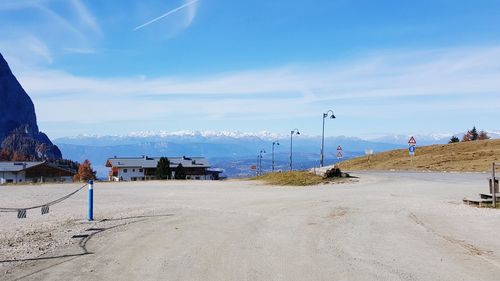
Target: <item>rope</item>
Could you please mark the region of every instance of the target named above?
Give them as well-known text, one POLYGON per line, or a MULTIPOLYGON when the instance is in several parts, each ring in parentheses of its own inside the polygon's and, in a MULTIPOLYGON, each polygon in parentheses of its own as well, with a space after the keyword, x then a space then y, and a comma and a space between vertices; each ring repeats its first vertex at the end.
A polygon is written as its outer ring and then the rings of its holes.
POLYGON ((81 190, 89 184, 86 184, 81 187, 67 195, 64 196, 60 198, 45 204, 35 206, 31 207, 23 208, 4 208, 0 207, 0 212, 17 212, 20 210, 28 210, 35 209, 48 206, 54 205, 59 203, 67 199, 75 194, 81 190))

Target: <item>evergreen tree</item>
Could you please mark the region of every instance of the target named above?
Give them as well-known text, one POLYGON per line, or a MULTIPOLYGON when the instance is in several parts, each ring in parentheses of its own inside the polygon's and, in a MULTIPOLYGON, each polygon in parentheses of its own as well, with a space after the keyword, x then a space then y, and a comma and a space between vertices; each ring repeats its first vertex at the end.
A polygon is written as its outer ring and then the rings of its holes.
POLYGON ((471 141, 475 141, 479 139, 478 138, 479 135, 475 126, 474 126, 472 130, 470 132, 471 137, 471 141))
POLYGON ((453 135, 449 142, 450 143, 458 143, 460 141, 458 137, 454 136, 453 135))
POLYGON ((182 164, 179 164, 176 169, 175 174, 175 179, 180 180, 185 180, 186 178, 186 173, 185 169, 182 164))
POLYGON ((165 157, 161 157, 159 161, 158 162, 156 172, 156 178, 159 179, 163 180, 166 179, 170 179, 171 177, 170 161, 165 157))

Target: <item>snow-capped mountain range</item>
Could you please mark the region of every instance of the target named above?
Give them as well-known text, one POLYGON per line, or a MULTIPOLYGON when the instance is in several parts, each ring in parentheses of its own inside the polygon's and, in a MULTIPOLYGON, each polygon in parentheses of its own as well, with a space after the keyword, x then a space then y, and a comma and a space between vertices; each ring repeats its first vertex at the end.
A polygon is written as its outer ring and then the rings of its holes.
MULTIPOLYGON (((247 174, 251 171, 247 168, 255 162, 256 156, 261 149, 267 152, 264 162, 270 157, 273 142, 277 141, 281 144, 275 147, 275 156, 278 166, 286 167, 288 161, 290 148, 290 135, 277 134, 265 131, 254 133, 222 131, 179 131, 177 132, 133 132, 125 135, 103 136, 87 135, 59 138, 54 141, 62 151, 64 157, 80 162, 86 159, 90 160, 98 171, 100 176, 104 176, 107 170, 104 166, 106 159, 115 156, 203 156, 208 158, 213 165, 226 170, 230 176, 239 176, 247 174)), ((342 146, 344 159, 363 155, 366 149, 378 152, 407 147, 408 135, 385 135, 365 139, 354 137, 339 136, 335 137, 325 137, 325 161, 330 164, 337 161, 337 147, 342 146)), ((321 136, 307 135, 294 135, 293 143, 294 162, 298 168, 308 168, 318 164, 320 151, 321 136)), ((414 135, 418 145, 440 144, 448 142, 453 134, 436 134, 432 135, 414 135)), ((493 138, 500 138, 500 130, 487 132, 493 138)), ((454 134, 461 139, 463 134, 454 134)))
MULTIPOLYGON (((56 140, 57 143, 76 144, 87 144, 89 141, 95 145, 124 144, 141 142, 146 141, 179 140, 193 141, 196 140, 201 141, 239 139, 259 139, 265 141, 271 141, 289 138, 289 135, 274 133, 266 131, 256 132, 224 131, 198 131, 184 130, 171 132, 165 131, 141 131, 120 135, 106 135, 102 136, 96 135, 80 135, 60 138, 56 140)), ((406 144, 410 136, 414 136, 418 143, 422 145, 439 144, 448 142, 452 136, 463 137, 464 132, 459 133, 454 133, 418 134, 414 135, 408 134, 390 134, 377 136, 363 137, 351 137, 339 136, 334 138, 343 138, 355 140, 362 140, 372 142, 377 142, 401 145, 406 144)), ((500 138, 500 130, 486 131, 492 139, 496 139, 500 138)), ((301 134, 300 139, 316 139, 322 137, 317 135, 307 135, 301 134)))

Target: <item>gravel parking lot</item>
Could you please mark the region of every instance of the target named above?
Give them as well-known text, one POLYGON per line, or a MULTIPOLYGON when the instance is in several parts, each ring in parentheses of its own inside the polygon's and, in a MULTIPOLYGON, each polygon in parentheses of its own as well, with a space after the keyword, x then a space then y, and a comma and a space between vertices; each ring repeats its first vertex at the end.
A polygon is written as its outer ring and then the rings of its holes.
MULTIPOLYGON (((352 174, 359 177, 358 182, 307 187, 274 187, 251 181, 187 181, 116 183, 96 183, 95 188, 95 222, 85 223, 87 198, 86 190, 51 208, 49 214, 42 216, 39 210, 29 211, 26 219, 17 219, 16 213, 0 213, 0 275, 2 280, 495 280, 500 277, 500 210, 472 208, 461 203, 462 197, 471 197, 487 190, 487 174, 406 173, 364 172, 352 174)), ((78 185, 0 186, 0 207, 22 207, 50 201, 77 189, 78 185)))

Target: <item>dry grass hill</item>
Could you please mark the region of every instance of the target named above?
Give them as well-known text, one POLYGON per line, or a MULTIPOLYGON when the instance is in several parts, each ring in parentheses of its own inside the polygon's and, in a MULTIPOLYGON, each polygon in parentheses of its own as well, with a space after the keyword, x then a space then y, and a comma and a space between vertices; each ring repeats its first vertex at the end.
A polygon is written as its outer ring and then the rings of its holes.
POLYGON ((376 154, 352 159, 342 162, 339 165, 342 170, 419 170, 444 171, 479 172, 491 171, 491 166, 492 162, 500 162, 500 139, 488 140, 468 142, 464 142, 442 145, 436 145, 421 147, 417 147, 415 155, 412 163, 407 149, 395 150, 376 154))

